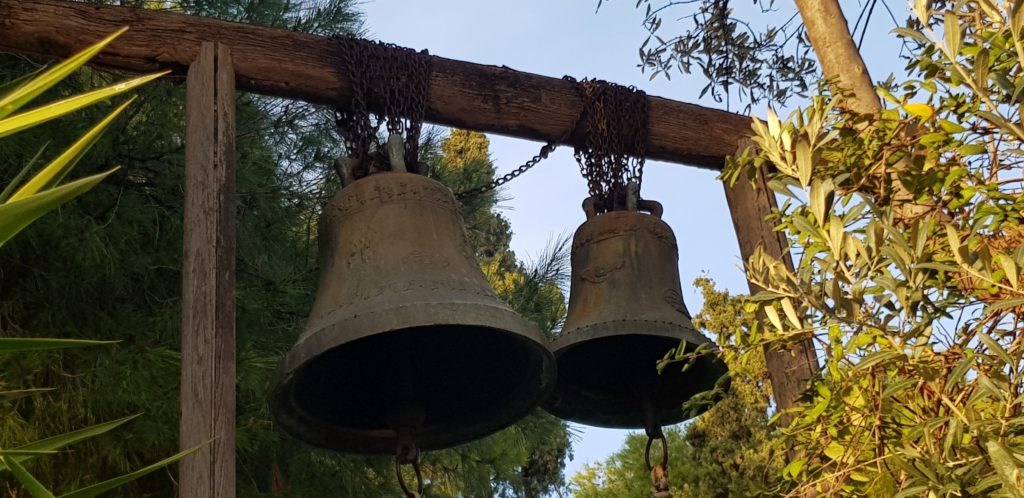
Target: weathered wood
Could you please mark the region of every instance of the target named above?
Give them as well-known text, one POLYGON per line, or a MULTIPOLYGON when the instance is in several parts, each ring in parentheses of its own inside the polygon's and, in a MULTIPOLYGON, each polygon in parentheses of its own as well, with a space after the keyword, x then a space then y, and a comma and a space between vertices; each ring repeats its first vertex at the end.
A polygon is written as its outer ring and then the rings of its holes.
MULTIPOLYGON (((785 233, 775 231, 773 224, 766 219, 777 205, 773 192, 768 186, 762 174, 754 188, 744 181, 739 181, 734 185, 723 183, 743 261, 747 262, 759 246, 763 247, 765 253, 785 263, 792 270, 793 263, 785 233)), ((806 390, 809 381, 818 375, 820 370, 813 342, 808 339, 794 345, 786 351, 766 348, 765 359, 774 399, 779 410, 784 410, 793 407, 806 390)), ((793 419, 787 414, 783 414, 780 421, 785 427, 793 419)), ((763 289, 748 281, 751 295, 763 289)), ((751 143, 748 139, 741 142, 740 152, 751 143)))
POLYGON ((183 460, 180 465, 179 496, 183 498, 235 498, 235 306, 234 302, 236 222, 234 194, 235 80, 228 48, 222 44, 204 43, 188 72, 186 110, 185 220, 183 273, 182 354, 180 444, 183 449, 209 442, 208 446, 183 460))
MULTIPOLYGON (((202 41, 219 41, 231 47, 239 89, 323 104, 346 105, 351 96, 350 80, 339 71, 340 57, 335 43, 324 37, 165 12, 53 0, 0 0, 0 50, 54 57, 65 56, 83 48, 125 25, 133 27, 94 59, 106 66, 135 71, 148 71, 167 68, 182 71, 195 59, 202 41)), ((572 82, 498 67, 433 57, 434 70, 426 119, 438 124, 543 141, 559 139, 573 126, 582 103, 572 82)), ((732 113, 651 96, 649 158, 719 169, 726 155, 733 153, 737 140, 750 134, 749 118, 732 113)))

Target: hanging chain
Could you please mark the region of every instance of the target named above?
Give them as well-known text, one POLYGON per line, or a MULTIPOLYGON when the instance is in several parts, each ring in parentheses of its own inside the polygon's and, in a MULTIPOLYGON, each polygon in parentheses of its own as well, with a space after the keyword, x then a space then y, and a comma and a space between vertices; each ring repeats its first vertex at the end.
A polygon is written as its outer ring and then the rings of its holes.
POLYGON ((422 497, 424 490, 423 478, 419 461, 419 451, 415 444, 410 439, 404 438, 400 438, 397 448, 395 460, 395 469, 398 482, 406 498, 418 498, 422 497), (414 471, 415 481, 415 490, 410 489, 405 480, 402 470, 402 465, 410 465, 414 471))
POLYGON ((463 200, 475 197, 498 188, 521 175, 532 168, 545 159, 557 148, 558 144, 555 140, 542 146, 538 153, 529 160, 517 168, 493 180, 487 184, 458 192, 455 195, 456 199, 463 200))
POLYGON ((336 110, 336 124, 346 144, 349 155, 358 161, 356 177, 368 175, 370 165, 382 169, 388 169, 387 153, 380 139, 379 130, 382 123, 389 135, 404 135, 404 160, 410 171, 417 172, 419 137, 425 112, 432 72, 431 58, 426 50, 420 52, 388 43, 369 41, 348 35, 335 37, 346 78, 351 83, 352 95, 350 107, 336 110), (380 110, 375 119, 371 118, 370 107, 380 110))
POLYGON ((647 427, 647 434, 648 438, 645 450, 645 461, 647 468, 651 475, 652 484, 651 491, 651 498, 672 498, 673 496, 670 489, 667 470, 668 468, 668 442, 660 426, 647 427), (659 441, 662 449, 662 455, 661 462, 652 466, 651 452, 654 440, 659 441))
POLYGON ((587 182, 590 196, 594 198, 598 212, 626 209, 629 192, 628 185, 633 182, 638 196, 642 180, 649 131, 648 100, 645 93, 633 87, 627 87, 601 80, 585 79, 577 84, 582 92, 583 106, 577 127, 583 139, 575 148, 574 155, 587 182))
MULTIPOLYGON (((558 139, 549 142, 542 146, 538 153, 522 165, 508 173, 496 178, 489 183, 484 185, 459 192, 455 194, 456 199, 461 200, 472 198, 487 192, 498 188, 521 175, 532 168, 545 159, 558 147, 558 144, 566 142, 570 138, 579 122, 564 135, 558 139)), ((569 81, 579 84, 572 76, 563 76, 563 80, 569 81)))

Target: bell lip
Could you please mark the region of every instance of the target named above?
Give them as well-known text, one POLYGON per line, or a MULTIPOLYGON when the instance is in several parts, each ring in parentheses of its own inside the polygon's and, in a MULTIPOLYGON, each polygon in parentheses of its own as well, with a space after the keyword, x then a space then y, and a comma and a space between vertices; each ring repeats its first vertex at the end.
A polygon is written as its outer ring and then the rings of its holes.
POLYGON ((608 320, 571 328, 567 327, 550 343, 549 348, 557 357, 560 351, 570 347, 578 342, 630 335, 649 336, 657 336, 678 341, 685 340, 690 344, 697 346, 708 344, 717 352, 719 348, 708 338, 699 332, 691 325, 671 321, 627 318, 618 320, 608 320), (626 324, 641 324, 644 328, 644 332, 624 333, 615 325, 626 324))
MULTIPOLYGON (((721 378, 730 372, 718 353, 719 348, 709 339, 694 329, 677 323, 662 321, 635 319, 623 319, 606 321, 563 331, 549 346, 556 359, 585 342, 632 336, 643 336, 663 338, 677 343, 682 339, 694 347, 709 343, 716 353, 704 360, 705 368, 713 370, 708 378, 714 378, 713 382, 706 382, 698 392, 705 392, 715 388, 721 378), (644 332, 630 333, 621 333, 621 323, 636 323, 645 325, 644 332)), ((560 402, 559 387, 557 381, 555 389, 545 400, 542 405, 544 410, 561 419, 589 426, 618 429, 645 429, 646 425, 642 411, 639 407, 635 412, 618 412, 596 417, 582 416, 573 412, 573 407, 564 407, 560 402)), ((687 400, 680 400, 678 407, 662 409, 656 412, 654 418, 660 426, 672 425, 694 418, 704 413, 722 398, 715 399, 713 403, 701 405, 694 410, 684 410, 682 404, 694 396, 690 396, 687 400)), ((732 383, 727 377, 725 387, 727 392, 732 383)))
POLYGON ((368 435, 371 431, 346 429, 325 422, 304 412, 292 402, 293 382, 303 367, 316 356, 313 352, 323 352, 338 346, 370 336, 370 321, 378 328, 380 316, 386 314, 391 321, 403 324, 374 334, 393 333, 410 328, 443 325, 454 325, 486 328, 496 333, 512 336, 541 356, 541 371, 532 380, 540 384, 535 396, 522 398, 520 402, 495 411, 505 416, 439 435, 427 433, 414 438, 418 448, 424 451, 440 450, 468 443, 489 436, 514 424, 547 399, 556 387, 557 360, 546 346, 548 341, 538 327, 508 308, 477 303, 416 303, 356 315, 303 335, 303 341, 296 344, 281 362, 272 385, 270 396, 271 415, 274 422, 283 433, 299 441, 319 448, 353 454, 393 454, 397 445, 397 432, 382 428, 378 434, 368 435), (505 315, 506 329, 494 328, 495 312, 505 315), (318 336, 329 337, 335 338, 321 343, 309 340, 318 336), (451 316, 459 316, 461 323, 451 324, 451 316), (343 327, 343 331, 333 334, 329 333, 343 327), (453 315, 453 307, 460 313, 453 315))

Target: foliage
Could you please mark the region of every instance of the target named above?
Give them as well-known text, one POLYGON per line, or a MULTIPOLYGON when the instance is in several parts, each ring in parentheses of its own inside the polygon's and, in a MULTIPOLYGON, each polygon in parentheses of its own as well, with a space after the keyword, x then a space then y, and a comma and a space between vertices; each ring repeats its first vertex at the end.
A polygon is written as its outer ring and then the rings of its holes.
MULTIPOLYGON (((785 21, 770 24, 762 30, 755 29, 749 21, 735 17, 733 0, 713 0, 661 1, 639 0, 636 5, 645 9, 643 25, 648 34, 639 50, 641 70, 650 71, 652 79, 660 75, 670 78, 675 71, 689 75, 696 66, 707 81, 699 96, 710 94, 716 102, 729 102, 734 94, 750 106, 762 102, 783 104, 792 96, 806 96, 816 75, 816 65, 802 24, 795 13, 785 21), (690 19, 693 26, 680 34, 666 35, 664 19, 671 13, 671 20, 690 19), (691 11, 679 16, 678 11, 684 5, 691 11)), ((775 0, 752 0, 764 15, 775 11, 775 0)), ((605 0, 598 0, 599 7, 605 0)))
POLYGON ((744 366, 765 346, 783 347, 790 342, 812 336, 825 358, 824 376, 814 382, 806 400, 793 410, 795 421, 785 431, 789 444, 803 452, 782 471, 796 486, 791 495, 866 496, 1024 496, 1024 417, 1021 413, 1024 342, 1019 320, 1024 298, 1020 269, 1024 266, 1024 202, 1020 172, 1023 131, 1020 126, 1024 15, 1018 2, 977 1, 915 3, 915 21, 897 33, 916 46, 909 69, 914 79, 880 90, 890 107, 877 116, 859 116, 841 110, 841 96, 822 95, 784 121, 770 114, 766 123, 755 120, 755 139, 760 151, 750 151, 730 165, 729 179, 764 173, 772 189, 785 200, 774 216, 797 250, 795 272, 763 252, 748 261, 748 278, 766 290, 748 299, 747 312, 763 311, 764 321, 752 320, 727 338, 730 361, 744 366), (908 198, 892 196, 895 179, 913 194, 908 198), (925 207, 905 217, 905 202, 925 207), (913 168, 893 168, 899 161, 909 161, 913 168))
MULTIPOLYGON (((0 245, 43 215, 93 187, 110 174, 113 170, 61 185, 63 179, 115 118, 128 106, 129 101, 114 110, 20 187, 22 178, 33 170, 42 150, 22 170, 0 196, 0 245)), ((9 85, 11 90, 0 98, 0 137, 22 131, 125 92, 153 79, 161 74, 140 77, 19 113, 19 109, 74 72, 125 30, 116 33, 70 58, 36 75, 9 85)), ((0 470, 10 473, 34 498, 52 498, 54 494, 22 465, 36 456, 49 455, 68 445, 97 436, 119 426, 134 417, 128 417, 28 443, 8 450, 0 449, 0 470)), ((106 344, 111 342, 82 340, 0 337, 0 354, 34 351, 46 351, 106 344)), ((193 448, 124 475, 88 486, 63 495, 67 497, 91 497, 120 487, 140 477, 171 464, 191 453, 193 448)), ((42 394, 50 390, 46 388, 30 388, 15 390, 0 390, 0 402, 6 406, 18 399, 42 394)))
MULTIPOLYGON (((670 446, 669 476, 673 495, 680 498, 778 496, 783 485, 778 475, 784 463, 777 432, 767 425, 767 410, 770 394, 763 358, 754 357, 745 365, 729 364, 733 379, 730 391, 711 409, 684 426, 668 428, 665 432, 670 446)), ((604 462, 586 466, 570 479, 576 496, 586 498, 645 496, 650 486, 650 479, 644 460, 645 434, 638 433, 629 435, 623 447, 604 462)), ((704 276, 694 282, 702 292, 705 304, 694 318, 694 326, 720 337, 731 337, 736 329, 753 318, 744 308, 745 299, 714 288, 714 282, 704 276)))

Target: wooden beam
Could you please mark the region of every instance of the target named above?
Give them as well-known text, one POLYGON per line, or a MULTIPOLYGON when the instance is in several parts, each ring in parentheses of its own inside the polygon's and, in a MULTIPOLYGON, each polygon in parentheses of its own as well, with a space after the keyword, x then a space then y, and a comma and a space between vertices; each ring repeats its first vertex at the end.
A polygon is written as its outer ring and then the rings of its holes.
MULTIPOLYGON (((231 47, 239 90, 345 107, 351 96, 350 80, 339 69, 341 62, 336 44, 329 38, 160 11, 51 0, 0 0, 0 50, 52 57, 63 57, 86 47, 122 26, 132 27, 94 60, 109 67, 134 71, 150 71, 167 68, 182 71, 196 58, 203 41, 218 41, 231 47)), ((432 123, 543 141, 558 139, 573 127, 582 103, 572 82, 509 69, 433 57, 434 70, 426 119, 432 123)), ((733 153, 738 140, 750 134, 750 118, 732 113, 651 96, 649 158, 715 169, 721 168, 725 156, 733 153)))
MULTIPOLYGON (((783 232, 775 231, 774 226, 767 218, 777 205, 774 193, 768 186, 763 175, 759 175, 758 182, 754 188, 742 180, 731 186, 727 183, 723 183, 742 257, 745 264, 749 260, 758 247, 762 247, 767 254, 785 263, 792 271, 794 267, 789 244, 783 232)), ((814 345, 810 338, 793 345, 789 350, 765 349, 765 361, 772 387, 773 397, 780 411, 793 407, 806 390, 811 379, 819 375, 820 369, 814 345)), ((788 426, 792 419, 790 414, 784 413, 780 420, 782 427, 788 426)), ((754 294, 761 291, 760 287, 748 281, 750 293, 754 294)), ((739 151, 753 144, 750 140, 742 140, 739 151)))
POLYGON ((183 268, 182 353, 180 444, 183 450, 209 442, 202 450, 182 460, 179 469, 179 497, 184 498, 235 498, 235 242, 236 232, 234 191, 235 77, 228 48, 220 43, 203 43, 187 75, 184 252, 183 268))

